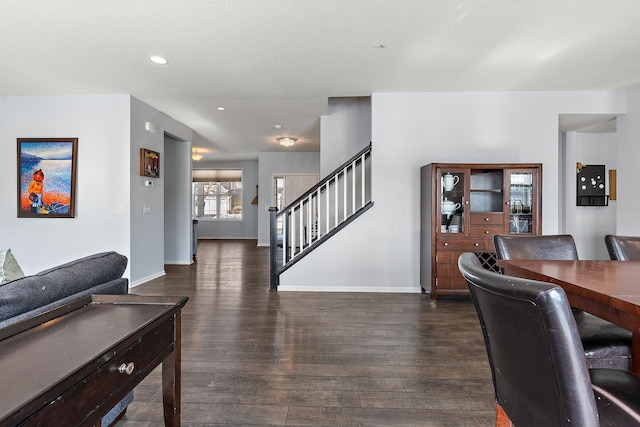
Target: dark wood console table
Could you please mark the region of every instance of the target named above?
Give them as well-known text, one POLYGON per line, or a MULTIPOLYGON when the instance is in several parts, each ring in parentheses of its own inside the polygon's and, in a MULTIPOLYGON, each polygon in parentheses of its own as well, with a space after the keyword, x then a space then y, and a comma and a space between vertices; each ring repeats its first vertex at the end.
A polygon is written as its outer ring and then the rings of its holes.
POLYGON ((162 383, 165 426, 180 426, 180 335, 181 311, 189 298, 183 297, 167 297, 94 295, 1 330, 0 332, 0 426, 34 425, 61 426, 99 425, 101 418, 157 366, 162 362, 162 383))

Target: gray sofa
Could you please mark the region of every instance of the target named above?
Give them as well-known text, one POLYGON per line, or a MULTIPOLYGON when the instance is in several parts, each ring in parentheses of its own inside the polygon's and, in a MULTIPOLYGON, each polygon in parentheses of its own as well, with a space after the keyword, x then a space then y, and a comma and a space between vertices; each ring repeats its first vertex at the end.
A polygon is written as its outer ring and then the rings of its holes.
MULTIPOLYGON (((4 283, 0 285, 0 329, 34 316, 59 307, 77 299, 93 294, 111 294, 122 295, 128 293, 128 279, 122 277, 127 265, 127 258, 115 252, 103 252, 75 260, 41 272, 4 283)), ((133 399, 132 391, 102 419, 102 426, 109 426, 122 416, 127 406, 133 399)))

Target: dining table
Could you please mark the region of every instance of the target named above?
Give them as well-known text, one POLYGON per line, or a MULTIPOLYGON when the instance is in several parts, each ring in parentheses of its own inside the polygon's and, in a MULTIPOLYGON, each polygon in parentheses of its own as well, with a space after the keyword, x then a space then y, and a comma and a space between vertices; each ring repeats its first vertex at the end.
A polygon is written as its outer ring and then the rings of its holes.
POLYGON ((632 372, 640 377, 640 261, 578 260, 501 260, 496 263, 507 275, 556 284, 563 288, 572 307, 585 311, 615 324, 632 332, 632 372))

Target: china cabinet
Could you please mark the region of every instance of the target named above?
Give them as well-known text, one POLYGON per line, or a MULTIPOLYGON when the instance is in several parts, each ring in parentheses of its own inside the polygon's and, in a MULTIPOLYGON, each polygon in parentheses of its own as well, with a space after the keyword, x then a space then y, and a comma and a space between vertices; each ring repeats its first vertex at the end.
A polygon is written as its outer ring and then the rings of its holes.
POLYGON ((541 234, 541 164, 456 164, 434 163, 421 167, 421 241, 420 274, 421 286, 434 299, 441 295, 468 295, 467 285, 457 267, 458 256, 465 252, 475 252, 488 269, 496 269, 492 237, 496 234, 541 234))

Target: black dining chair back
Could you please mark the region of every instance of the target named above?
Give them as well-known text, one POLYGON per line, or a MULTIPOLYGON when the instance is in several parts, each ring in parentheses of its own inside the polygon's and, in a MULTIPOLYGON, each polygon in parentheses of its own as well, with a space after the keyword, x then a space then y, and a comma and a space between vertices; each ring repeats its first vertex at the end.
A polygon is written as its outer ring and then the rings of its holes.
MULTIPOLYGON (((627 330, 600 318, 580 310, 574 309, 573 311, 587 359, 588 368, 608 368, 626 370, 630 370, 632 350, 631 345, 632 333, 627 330)), ((578 254, 573 236, 566 235, 527 235, 523 236, 503 235, 496 235, 493 237, 497 260, 578 260, 578 254)))
POLYGON ((516 259, 547 260, 578 260, 578 254, 574 239, 571 235, 523 235, 519 236, 507 235, 494 235, 494 243, 497 259, 511 260, 516 259))
POLYGON ((562 288, 553 284, 511 277, 485 270, 474 253, 465 253, 459 258, 458 266, 466 281, 479 318, 491 369, 496 401, 516 426, 560 426, 639 425, 640 378, 626 371, 604 369, 594 370, 600 383, 592 383, 577 327, 565 293, 562 288))
POLYGON ((604 239, 611 260, 630 261, 640 261, 640 237, 633 236, 606 235, 604 239))

